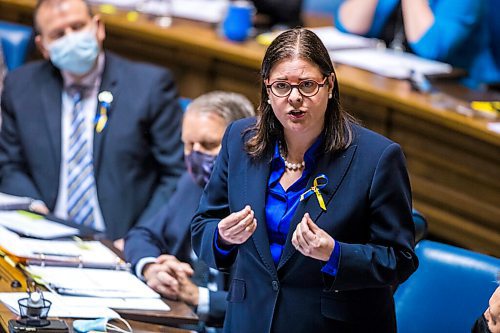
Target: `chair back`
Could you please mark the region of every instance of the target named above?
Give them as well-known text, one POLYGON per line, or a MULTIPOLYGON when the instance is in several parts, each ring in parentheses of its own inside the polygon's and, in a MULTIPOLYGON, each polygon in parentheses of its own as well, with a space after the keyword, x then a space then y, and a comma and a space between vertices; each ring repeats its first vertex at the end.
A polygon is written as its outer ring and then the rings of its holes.
POLYGON ((24 63, 32 38, 32 28, 27 26, 3 21, 0 21, 0 40, 4 57, 4 62, 8 70, 10 71, 18 67, 24 63))
POLYGON ((498 284, 496 280, 500 267, 500 259, 453 246, 427 240, 421 240, 415 248, 420 264, 418 270, 396 290, 394 295, 398 328, 398 332, 403 333, 424 332, 428 333, 437 332, 452 332, 456 333, 469 332, 477 317, 481 315, 488 306, 488 301, 498 284))

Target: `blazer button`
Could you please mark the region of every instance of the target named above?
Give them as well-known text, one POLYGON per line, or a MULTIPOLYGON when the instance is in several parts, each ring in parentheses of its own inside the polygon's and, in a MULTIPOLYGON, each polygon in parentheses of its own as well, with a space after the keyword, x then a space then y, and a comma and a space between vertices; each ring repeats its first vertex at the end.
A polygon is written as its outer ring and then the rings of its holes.
POLYGON ((272 282, 272 287, 273 291, 278 291, 279 289, 279 285, 278 281, 274 280, 272 282))

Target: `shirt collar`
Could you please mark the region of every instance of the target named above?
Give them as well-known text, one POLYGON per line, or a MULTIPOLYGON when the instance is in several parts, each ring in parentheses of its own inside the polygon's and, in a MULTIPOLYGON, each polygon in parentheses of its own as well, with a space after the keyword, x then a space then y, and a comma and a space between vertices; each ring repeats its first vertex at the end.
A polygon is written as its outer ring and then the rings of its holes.
MULTIPOLYGON (((321 133, 311 146, 307 150, 304 156, 305 166, 308 169, 314 168, 316 164, 316 160, 319 155, 319 148, 324 141, 324 135, 321 133)), ((273 157, 271 163, 277 163, 284 166, 284 161, 281 157, 279 149, 279 141, 277 140, 275 144, 273 157)))
POLYGON ((104 52, 100 52, 97 59, 97 65, 88 73, 84 76, 78 80, 70 73, 66 71, 61 71, 61 76, 62 74, 64 84, 64 88, 67 89, 76 86, 84 87, 89 90, 97 90, 100 85, 105 63, 105 57, 104 52))
MULTIPOLYGON (((320 147, 323 145, 324 139, 324 135, 322 132, 318 137, 311 146, 307 150, 304 156, 305 166, 304 173, 307 174, 312 172, 316 168, 317 160, 321 151, 320 147)), ((279 179, 284 171, 285 167, 284 161, 280 154, 279 147, 279 142, 278 139, 275 143, 274 152, 271 162, 271 173, 281 170, 283 171, 278 173, 281 175, 275 175, 279 179)), ((276 179, 272 179, 272 180, 276 181, 276 179)))

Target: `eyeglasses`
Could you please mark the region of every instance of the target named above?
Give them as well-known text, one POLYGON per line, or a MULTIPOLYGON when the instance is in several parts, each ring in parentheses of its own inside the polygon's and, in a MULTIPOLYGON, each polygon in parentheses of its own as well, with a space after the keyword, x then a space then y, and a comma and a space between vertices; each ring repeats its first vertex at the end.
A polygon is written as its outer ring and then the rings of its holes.
POLYGON ((276 81, 266 86, 275 96, 280 97, 288 97, 293 89, 293 88, 297 88, 300 94, 305 97, 311 97, 316 95, 319 91, 319 89, 325 85, 327 77, 326 76, 320 84, 314 80, 310 79, 301 81, 297 84, 291 84, 286 81, 276 81))

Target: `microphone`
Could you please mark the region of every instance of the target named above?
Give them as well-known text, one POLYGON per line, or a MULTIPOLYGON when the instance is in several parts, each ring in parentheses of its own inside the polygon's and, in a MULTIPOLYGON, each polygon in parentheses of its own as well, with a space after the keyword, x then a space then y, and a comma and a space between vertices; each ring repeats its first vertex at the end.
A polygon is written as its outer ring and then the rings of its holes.
POLYGON ((19 299, 18 302, 20 313, 21 319, 17 320, 18 323, 31 327, 42 327, 50 325, 50 321, 46 319, 52 303, 48 300, 45 299, 42 292, 39 288, 35 287, 36 289, 33 291, 28 288, 28 297, 19 299))

